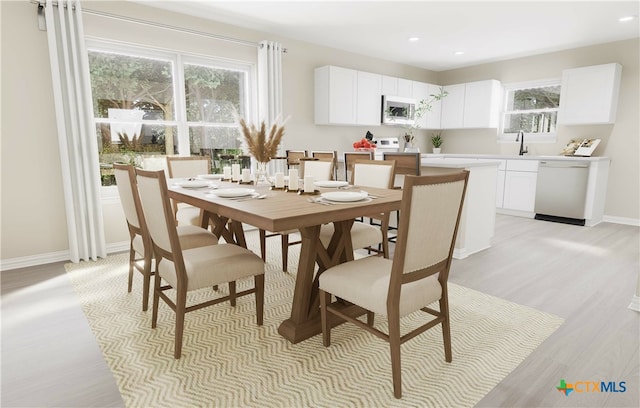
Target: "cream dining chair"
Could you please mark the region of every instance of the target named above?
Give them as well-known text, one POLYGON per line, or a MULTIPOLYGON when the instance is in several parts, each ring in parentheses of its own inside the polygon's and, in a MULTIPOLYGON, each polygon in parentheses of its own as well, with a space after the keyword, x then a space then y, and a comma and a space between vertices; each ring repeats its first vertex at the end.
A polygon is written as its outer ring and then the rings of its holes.
POLYGON ((153 246, 156 262, 156 269, 153 301, 152 328, 157 327, 159 299, 161 299, 176 313, 174 357, 178 359, 181 355, 185 313, 226 301, 230 301, 231 306, 235 306, 237 297, 255 294, 256 310, 256 319, 259 326, 263 324, 264 288, 264 263, 259 257, 247 249, 234 244, 225 243, 189 249, 183 248, 180 242, 168 193, 168 189, 164 172, 138 171, 137 182, 144 214, 153 246), (212 299, 199 304, 187 305, 187 293, 199 289, 210 288, 225 282, 229 283, 229 295, 212 299), (236 294, 236 281, 253 277, 254 287, 236 294), (175 288, 175 300, 164 292, 175 288), (163 286, 162 281, 168 283, 163 286))
MULTIPOLYGON (((368 218, 381 221, 379 226, 357 221, 353 224, 350 232, 353 249, 359 249, 364 248, 382 255, 389 259, 388 229, 390 213, 368 214, 368 218), (378 244, 382 246, 381 250, 377 249, 378 244)), ((395 161, 391 160, 386 161, 382 160, 360 160, 353 163, 353 168, 351 184, 358 187, 368 187, 389 189, 393 188, 395 172, 395 161)), ((320 240, 326 248, 329 244, 334 232, 334 228, 333 224, 326 224, 321 227, 320 234, 320 240)))
MULTIPOLYGON (((210 170, 210 159, 206 156, 166 156, 168 173, 169 178, 190 178, 205 174, 209 174, 210 170)), ((173 207, 177 222, 177 225, 195 225, 200 226, 201 213, 200 209, 184 203, 179 203, 173 202, 173 207)))
POLYGON ((353 323, 390 343, 390 347, 394 395, 397 399, 402 397, 400 344, 441 323, 446 362, 452 361, 447 282, 468 179, 468 170, 457 173, 435 176, 405 176, 398 237, 393 260, 376 257, 368 257, 340 264, 324 271, 319 278, 323 346, 330 346, 331 326, 329 320, 329 314, 353 323), (406 333, 401 335, 400 318, 418 311, 429 313, 436 318, 406 333), (367 323, 346 315, 330 304, 332 295, 344 302, 349 302, 366 309, 367 323), (373 327, 375 313, 388 317, 388 332, 373 327), (428 306, 438 300, 439 311, 428 306))
MULTIPOLYGON (((153 274, 152 269, 153 250, 141 205, 135 177, 135 171, 134 166, 114 163, 113 168, 119 194, 130 236, 129 261, 128 292, 132 291, 133 275, 134 269, 139 271, 143 277, 142 311, 146 311, 148 307, 150 280, 153 274), (142 260, 142 266, 138 263, 142 260)), ((177 231, 181 246, 186 249, 218 244, 218 237, 209 231, 199 227, 190 225, 177 226, 177 231)))
MULTIPOLYGON (((298 231, 297 229, 273 233, 267 233, 267 231, 261 229, 259 232, 261 253, 262 258, 266 263, 266 238, 277 236, 280 236, 281 240, 282 268, 284 272, 287 272, 288 266, 288 247, 293 245, 300 244, 300 240, 289 242, 289 235, 298 231)), ((332 180, 334 160, 330 159, 314 159, 312 160, 301 160, 301 171, 305 174, 313 177, 317 180, 332 180)))

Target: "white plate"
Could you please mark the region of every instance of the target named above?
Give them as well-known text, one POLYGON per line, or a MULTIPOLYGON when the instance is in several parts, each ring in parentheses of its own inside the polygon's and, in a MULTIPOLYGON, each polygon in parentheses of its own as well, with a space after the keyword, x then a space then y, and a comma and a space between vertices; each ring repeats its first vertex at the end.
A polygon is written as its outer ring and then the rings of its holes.
POLYGON ((366 199, 369 195, 365 192, 356 192, 339 191, 335 192, 330 192, 322 193, 321 196, 325 200, 341 202, 351 202, 360 201, 366 199))
POLYGON ((349 185, 349 183, 345 181, 326 180, 322 180, 320 181, 315 181, 314 184, 315 186, 323 188, 333 188, 344 187, 349 185))
POLYGON ((187 180, 189 181, 185 181, 177 182, 176 185, 180 187, 187 188, 201 188, 208 187, 209 183, 205 181, 195 180, 187 180))
POLYGON ((207 180, 219 180, 223 178, 223 174, 204 174, 196 176, 198 179, 207 180))
POLYGON ((230 188, 226 189, 219 189, 211 193, 220 197, 227 198, 241 197, 251 195, 256 192, 254 189, 242 188, 230 188))

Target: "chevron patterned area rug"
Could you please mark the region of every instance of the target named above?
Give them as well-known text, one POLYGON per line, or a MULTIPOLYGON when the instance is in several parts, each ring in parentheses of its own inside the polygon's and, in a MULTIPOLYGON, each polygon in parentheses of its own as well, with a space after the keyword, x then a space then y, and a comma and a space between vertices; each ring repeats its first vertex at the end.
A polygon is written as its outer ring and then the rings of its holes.
MULTIPOLYGON (((289 316, 295 276, 281 271, 279 240, 269 238, 269 257, 266 272, 265 323, 261 328, 255 325, 255 306, 253 296, 240 298, 235 309, 224 303, 189 313, 186 318, 183 352, 180 361, 173 358, 174 332, 174 313, 161 303, 158 327, 151 330, 151 311, 141 312, 141 275, 136 273, 133 293, 127 293, 127 254, 115 255, 99 261, 65 265, 88 320, 128 407, 390 407, 394 406, 429 407, 469 407, 474 405, 562 324, 563 319, 453 284, 449 283, 452 335, 453 363, 445 363, 440 326, 409 341, 402 346, 403 399, 397 400, 393 397, 389 351, 387 343, 350 324, 341 325, 332 331, 332 345, 323 348, 320 335, 298 344, 291 344, 277 333, 277 326, 289 316)), ((423 321, 425 314, 420 312, 405 319, 403 330, 423 321)), ((290 247, 290 270, 295 271, 299 246, 290 247)), ((246 235, 249 247, 258 253, 257 233, 251 232, 246 235)), ((197 300, 210 297, 213 291, 206 289, 194 293, 190 299, 197 300)), ((385 326, 383 317, 376 317, 376 325, 385 326)))

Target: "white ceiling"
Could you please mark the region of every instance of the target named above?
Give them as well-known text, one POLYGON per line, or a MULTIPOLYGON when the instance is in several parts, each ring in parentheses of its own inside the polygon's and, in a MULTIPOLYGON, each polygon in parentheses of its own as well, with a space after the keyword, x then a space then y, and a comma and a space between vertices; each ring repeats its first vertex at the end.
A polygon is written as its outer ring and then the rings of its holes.
POLYGON ((141 1, 147 5, 192 15, 273 34, 436 71, 447 70, 484 63, 639 37, 640 33, 639 15, 640 1, 464 1, 365 1, 361 0, 341 1, 181 1, 141 1), (618 18, 631 15, 636 17, 632 22, 620 23, 618 18), (418 42, 408 42, 410 36, 420 37, 418 42), (463 51, 464 55, 453 55, 457 51, 463 51))

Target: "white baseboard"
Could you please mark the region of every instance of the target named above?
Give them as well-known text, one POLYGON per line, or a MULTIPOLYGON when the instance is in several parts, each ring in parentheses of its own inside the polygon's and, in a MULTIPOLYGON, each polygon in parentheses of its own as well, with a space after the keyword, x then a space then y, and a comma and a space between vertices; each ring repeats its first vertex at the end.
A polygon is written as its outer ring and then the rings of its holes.
POLYGON ((0 266, 0 271, 36 266, 45 264, 70 260, 70 253, 67 249, 66 251, 53 252, 49 253, 35 255, 2 260, 0 266))
POLYGON ((640 312, 640 296, 634 295, 630 304, 628 307, 630 309, 635 311, 640 312))
POLYGON ((606 222, 626 225, 635 226, 640 226, 640 219, 628 218, 624 217, 610 216, 605 215, 604 217, 603 215, 603 222, 606 222))
MULTIPOLYGON (((68 250, 55 252, 2 260, 0 264, 0 271, 16 269, 41 265, 58 262, 70 262, 70 253, 68 250)), ((110 254, 129 250, 130 241, 124 241, 107 245, 107 254, 110 254)))

